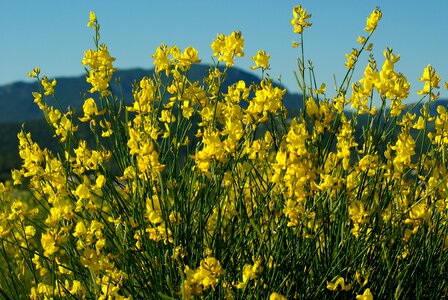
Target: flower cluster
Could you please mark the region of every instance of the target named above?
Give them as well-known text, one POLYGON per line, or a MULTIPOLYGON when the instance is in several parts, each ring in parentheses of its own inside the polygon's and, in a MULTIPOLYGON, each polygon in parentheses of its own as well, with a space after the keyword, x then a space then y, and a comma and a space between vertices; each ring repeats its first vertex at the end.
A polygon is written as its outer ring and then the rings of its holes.
POLYGON ((306 9, 305 9, 300 5, 296 5, 298 6, 295 6, 292 12, 293 12, 293 18, 290 23, 293 25, 293 31, 296 33, 300 34, 303 32, 304 28, 310 27, 312 24, 308 22, 308 19, 313 15, 307 13, 306 9))
POLYGON ((208 257, 200 261, 199 269, 191 270, 187 265, 184 271, 187 276, 183 284, 183 293, 186 299, 191 299, 191 296, 201 294, 205 290, 215 287, 219 281, 219 277, 223 274, 223 270, 219 261, 213 257, 208 257))
POLYGON ((99 92, 101 96, 105 96, 110 95, 109 86, 113 74, 116 70, 112 64, 115 58, 111 57, 108 50, 106 45, 102 44, 97 50, 91 50, 85 51, 84 57, 81 64, 90 68, 88 72, 87 82, 91 84, 92 88, 89 90, 90 93, 99 92))
MULTIPOLYGON (((380 9, 375 9, 367 20, 366 37, 358 37, 359 47, 347 55, 345 77, 331 97, 324 83, 317 85, 312 64, 306 65, 300 57, 298 82, 302 92, 302 106, 298 112, 288 112, 283 104, 288 92, 268 76, 270 55, 260 50, 252 58, 255 64, 251 69, 261 69, 261 78, 258 82, 229 81, 229 71, 237 56, 243 56, 244 40, 240 31, 218 36, 211 46, 217 60, 200 79, 192 79, 193 65, 200 62, 198 50, 190 46, 184 49, 163 44, 153 53, 154 71, 134 82, 130 99, 120 98, 109 85, 114 72, 113 59, 105 45, 99 45, 99 25, 95 13, 91 12, 88 25, 95 30, 95 50, 86 50, 82 64, 88 67, 86 81, 91 84, 90 92, 76 110, 63 111, 50 105, 58 96, 57 81, 42 77, 38 67, 28 74, 39 82, 39 91, 33 92, 34 102, 42 111, 59 147, 44 149, 24 127, 18 135, 18 153, 23 164, 11 173, 12 182, 0 182, 0 271, 0 293, 11 298, 50 299, 68 298, 85 299, 268 299, 272 300, 346 298, 367 299, 427 297, 437 299, 446 297, 446 270, 448 266, 448 116, 446 107, 437 104, 441 78, 430 64, 423 71, 422 105, 403 105, 411 87, 405 76, 395 69, 400 57, 389 48, 384 51, 384 63, 379 67, 372 52, 360 80, 351 83, 361 54, 374 48, 368 42, 382 16, 380 9)), ((311 25, 307 11, 301 5, 294 7, 292 23, 303 44, 303 30, 311 25)))
POLYGON ((243 47, 244 49, 244 39, 241 32, 237 32, 233 31, 230 35, 226 36, 223 34, 219 34, 216 39, 212 42, 211 47, 214 53, 213 54, 214 57, 218 57, 218 61, 222 61, 225 62, 227 67, 234 66, 234 60, 236 56, 244 56, 243 47))

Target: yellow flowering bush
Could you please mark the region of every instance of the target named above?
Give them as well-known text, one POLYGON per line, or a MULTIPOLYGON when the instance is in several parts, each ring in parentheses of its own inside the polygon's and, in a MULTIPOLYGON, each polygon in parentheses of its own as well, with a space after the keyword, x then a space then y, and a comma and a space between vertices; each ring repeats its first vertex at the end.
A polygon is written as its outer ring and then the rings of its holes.
POLYGON ((241 81, 225 86, 226 72, 244 52, 243 33, 218 34, 211 47, 217 60, 202 81, 191 81, 188 72, 192 65, 200 62, 198 51, 191 46, 184 49, 163 44, 153 54, 155 74, 138 79, 133 86, 132 104, 114 93, 110 84, 115 72, 114 58, 100 41, 100 27, 95 14, 90 12, 88 26, 94 30, 94 49, 86 50, 81 63, 87 68, 86 80, 90 85, 79 111, 54 107, 56 81, 40 75, 40 69, 36 68, 28 75, 38 80, 40 89, 33 96, 60 147, 57 151, 41 148, 24 129, 17 135, 22 167, 12 171, 12 182, 0 183, 0 294, 6 299, 343 299, 404 298, 440 299, 448 296, 448 115, 445 107, 438 106, 435 114, 430 108, 438 98, 441 78, 430 64, 423 70, 420 102, 409 107, 402 102, 408 98, 410 85, 405 76, 396 70, 400 57, 389 48, 385 50, 381 69, 372 53, 361 78, 354 82, 353 73, 361 55, 374 47, 370 39, 383 15, 377 7, 368 18, 364 29, 367 35, 358 37, 359 48, 350 50, 346 57, 347 74, 333 96, 329 96, 325 85, 312 84, 313 68, 305 63, 303 32, 311 27, 311 15, 300 5, 293 8, 291 24, 299 37, 292 47, 299 47, 298 83, 303 95, 302 109, 295 115, 288 114, 282 100, 286 90, 274 83, 265 72, 270 69, 269 56, 263 49, 253 54, 254 70, 261 69, 261 81, 250 83, 241 81), (80 128, 88 128, 90 136, 80 135, 80 128), (374 99, 380 99, 381 106, 374 106, 374 99))

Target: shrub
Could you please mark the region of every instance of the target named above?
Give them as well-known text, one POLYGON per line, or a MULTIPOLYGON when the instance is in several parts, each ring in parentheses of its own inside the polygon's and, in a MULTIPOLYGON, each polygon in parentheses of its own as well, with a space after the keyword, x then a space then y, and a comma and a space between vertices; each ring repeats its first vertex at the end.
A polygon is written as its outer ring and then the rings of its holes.
POLYGON ((439 106, 436 115, 431 115, 429 107, 438 97, 440 79, 433 67, 427 66, 422 77, 421 103, 426 100, 419 113, 402 103, 409 95, 409 84, 405 76, 394 69, 400 58, 390 49, 384 50, 384 63, 380 69, 372 54, 360 80, 352 83, 353 72, 361 54, 373 48, 369 40, 382 16, 380 9, 375 9, 367 20, 364 37, 358 37, 359 47, 347 55, 347 74, 333 97, 327 96, 325 86, 317 87, 311 65, 305 65, 302 34, 310 25, 310 15, 299 5, 294 8, 291 24, 298 37, 299 60, 297 77, 304 101, 302 110, 292 119, 287 118, 282 101, 285 90, 275 85, 265 72, 269 67, 269 56, 264 50, 254 54, 254 69, 261 69, 262 81, 250 84, 240 81, 223 90, 227 70, 244 51, 243 33, 220 34, 211 44, 216 62, 202 82, 190 82, 188 75, 190 66, 200 62, 196 49, 161 45, 154 54, 155 75, 136 82, 133 88, 134 102, 129 106, 108 87, 116 70, 106 45, 100 43, 99 25, 93 12, 88 25, 95 30, 95 48, 85 52, 82 62, 87 69, 86 81, 91 84, 80 114, 56 108, 55 81, 41 76, 38 67, 28 74, 39 81, 41 89, 33 94, 60 146, 60 152, 43 149, 23 130, 18 136, 22 168, 12 172, 13 183, 0 184, 1 197, 0 232, 0 292, 5 298, 168 299, 187 298, 265 299, 328 298, 440 298, 448 296, 447 168, 448 118, 445 107, 439 106), (76 134, 81 123, 90 125, 90 144, 76 134), (382 100, 379 109, 373 105, 374 96, 382 100))

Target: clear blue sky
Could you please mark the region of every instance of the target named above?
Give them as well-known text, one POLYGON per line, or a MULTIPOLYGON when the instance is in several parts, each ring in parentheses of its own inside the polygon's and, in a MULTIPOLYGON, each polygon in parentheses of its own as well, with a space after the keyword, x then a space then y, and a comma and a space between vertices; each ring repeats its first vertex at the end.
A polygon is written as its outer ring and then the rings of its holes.
MULTIPOLYGON (((210 43, 218 33, 230 34, 233 30, 241 30, 245 39, 245 57, 237 60, 236 65, 247 70, 252 63, 250 59, 258 49, 265 49, 271 56, 271 77, 275 79, 281 74, 284 85, 291 91, 297 91, 292 72, 295 68, 297 49, 292 49, 291 42, 296 38, 289 23, 292 16, 291 10, 298 2, 286 0, 278 1, 248 0, 152 1, 113 1, 109 0, 93 1, 41 1, 5 0, 0 2, 0 85, 17 81, 27 81, 26 73, 34 67, 40 67, 43 73, 50 77, 78 75, 83 73, 81 62, 84 50, 93 48, 92 29, 86 27, 90 10, 94 10, 101 25, 102 41, 107 44, 112 55, 117 58, 115 65, 119 68, 141 67, 146 68, 152 67, 151 55, 159 44, 177 45, 182 48, 190 45, 198 49, 203 62, 211 62, 210 43)), ((383 61, 382 51, 389 45, 402 59, 395 68, 404 74, 412 84, 410 102, 418 99, 415 93, 422 85, 418 81, 423 69, 429 63, 435 67, 443 81, 448 81, 448 0, 407 1, 307 0, 300 2, 312 15, 313 26, 305 32, 305 48, 307 57, 314 62, 318 83, 326 82, 328 95, 333 96, 333 73, 340 82, 345 72, 345 54, 357 46, 356 37, 363 34, 366 18, 377 5, 383 10, 383 18, 373 39, 375 56, 380 67, 383 61)), ((442 87, 442 97, 448 97, 446 89, 442 87)), ((359 71, 364 69, 366 60, 362 61, 359 71)))

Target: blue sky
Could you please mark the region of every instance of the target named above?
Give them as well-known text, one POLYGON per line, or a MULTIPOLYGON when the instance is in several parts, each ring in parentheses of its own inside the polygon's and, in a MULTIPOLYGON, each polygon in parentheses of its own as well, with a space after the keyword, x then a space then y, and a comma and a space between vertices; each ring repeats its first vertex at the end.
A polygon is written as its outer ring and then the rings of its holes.
MULTIPOLYGON (((291 10, 298 2, 286 0, 279 1, 247 0, 153 1, 136 0, 132 1, 28 1, 19 0, 15 1, 0 1, 0 85, 17 81, 27 81, 26 73, 34 67, 40 67, 43 73, 50 77, 78 75, 83 73, 81 62, 84 50, 93 48, 92 29, 86 27, 90 10, 94 10, 101 25, 102 41, 107 44, 112 56, 117 58, 115 65, 119 68, 141 67, 146 68, 152 67, 151 55, 159 44, 176 45, 183 48, 191 45, 198 49, 202 62, 211 62, 210 43, 218 33, 230 34, 233 30, 241 30, 245 39, 245 57, 237 60, 235 65, 250 71, 251 59, 258 49, 265 49, 271 56, 271 77, 277 79, 280 74, 285 85, 292 92, 299 91, 294 82, 293 72, 296 68, 297 49, 292 49, 291 42, 298 37, 292 33, 290 22, 292 15, 291 10)), ((444 81, 448 81, 448 0, 406 1, 308 0, 300 2, 312 15, 313 26, 305 32, 305 54, 314 63, 318 83, 327 83, 327 96, 333 96, 333 73, 340 82, 345 72, 345 54, 357 46, 356 37, 363 34, 366 18, 377 5, 383 10, 383 17, 373 38, 375 57, 380 67, 383 62, 382 51, 389 46, 402 57, 395 69, 404 74, 411 83, 411 93, 409 101, 416 101, 418 97, 415 92, 423 85, 417 81, 427 64, 433 65, 444 81)), ((367 57, 357 69, 361 72, 365 66, 367 57)), ((448 97, 447 89, 441 88, 442 96, 448 97)), ((359 79, 359 72, 354 79, 359 79)))

